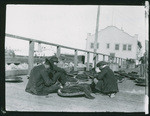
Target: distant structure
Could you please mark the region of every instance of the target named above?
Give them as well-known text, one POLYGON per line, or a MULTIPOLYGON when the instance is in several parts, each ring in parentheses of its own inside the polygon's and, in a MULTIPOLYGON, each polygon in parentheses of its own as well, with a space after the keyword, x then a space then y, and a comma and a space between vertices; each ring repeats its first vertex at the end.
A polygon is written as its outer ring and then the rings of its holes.
MULTIPOLYGON (((109 26, 99 31, 98 35, 97 48, 97 52, 109 55, 114 55, 112 56, 118 57, 132 59, 137 59, 139 50, 138 41, 138 35, 136 34, 133 36, 132 36, 125 32, 124 31, 123 29, 120 29, 114 26, 109 26)), ((94 42, 95 34, 90 34, 89 32, 86 39, 86 50, 90 51, 94 51, 94 42)), ((90 54, 90 62, 94 61, 93 60, 93 56, 94 55, 90 54)), ((102 56, 98 58, 100 59, 98 60, 102 60, 102 56)))
MULTIPOLYGON (((64 59, 66 63, 68 63, 72 62, 73 64, 74 60, 74 54, 61 54, 60 56, 61 60, 63 58, 64 59)), ((84 64, 85 62, 85 56, 83 55, 78 55, 77 59, 78 57, 78 63, 80 63, 84 64)))

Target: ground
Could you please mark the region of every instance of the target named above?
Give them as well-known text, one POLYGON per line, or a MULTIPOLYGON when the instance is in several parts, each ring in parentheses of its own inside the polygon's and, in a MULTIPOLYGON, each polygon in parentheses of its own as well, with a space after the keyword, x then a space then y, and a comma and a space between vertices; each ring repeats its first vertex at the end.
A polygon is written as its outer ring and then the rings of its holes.
POLYGON ((107 112, 105 111, 112 112, 145 112, 145 102, 144 104, 145 96, 145 87, 137 86, 136 86, 134 81, 132 80, 127 79, 118 85, 119 87, 119 92, 117 93, 115 98, 110 98, 106 96, 99 94, 91 94, 96 98, 92 100, 84 97, 76 97, 71 98, 61 97, 57 95, 57 93, 50 94, 46 96, 40 96, 32 95, 26 92, 25 93, 25 88, 28 81, 27 76, 25 75, 20 77, 24 78, 22 83, 6 83, 6 111, 38 111, 59 112, 107 112))

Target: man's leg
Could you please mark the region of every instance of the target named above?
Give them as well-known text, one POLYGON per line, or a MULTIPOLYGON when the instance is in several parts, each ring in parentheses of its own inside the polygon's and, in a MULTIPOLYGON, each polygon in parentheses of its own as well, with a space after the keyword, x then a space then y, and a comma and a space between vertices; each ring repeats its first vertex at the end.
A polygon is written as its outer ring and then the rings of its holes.
POLYGON ((61 72, 58 72, 54 74, 52 78, 54 79, 52 80, 56 82, 58 79, 59 81, 63 86, 66 82, 67 81, 67 77, 65 73, 61 72))
POLYGON ((92 93, 97 93, 100 92, 96 89, 95 88, 96 85, 93 81, 90 85, 90 86, 92 93))
POLYGON ((43 90, 43 94, 58 93, 57 92, 59 88, 60 90, 60 84, 56 83, 55 84, 50 86, 51 87, 45 87, 43 90))
POLYGON ((96 83, 95 84, 95 89, 99 90, 98 91, 103 93, 104 83, 102 80, 100 80, 96 83))
POLYGON ((90 99, 94 99, 95 97, 94 98, 91 94, 90 88, 89 90, 90 86, 90 85, 83 84, 80 84, 76 86, 79 87, 80 90, 84 92, 86 97, 90 99))

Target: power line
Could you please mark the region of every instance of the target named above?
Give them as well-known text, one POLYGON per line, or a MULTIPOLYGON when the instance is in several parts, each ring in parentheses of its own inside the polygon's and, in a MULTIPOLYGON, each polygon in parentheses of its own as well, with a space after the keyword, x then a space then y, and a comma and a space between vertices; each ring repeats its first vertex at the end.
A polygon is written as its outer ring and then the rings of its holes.
POLYGON ((120 16, 124 18, 122 19, 128 20, 130 24, 131 24, 137 27, 141 30, 141 27, 140 27, 134 23, 132 22, 134 22, 133 18, 128 17, 130 16, 125 15, 124 16, 122 12, 121 14, 121 12, 117 10, 117 12, 116 13, 120 16))

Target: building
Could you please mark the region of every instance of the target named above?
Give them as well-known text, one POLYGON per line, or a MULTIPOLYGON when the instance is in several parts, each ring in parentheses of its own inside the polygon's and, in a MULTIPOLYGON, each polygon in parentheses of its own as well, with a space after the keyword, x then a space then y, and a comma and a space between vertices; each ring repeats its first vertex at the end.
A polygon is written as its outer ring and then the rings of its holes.
MULTIPOLYGON (((61 54, 60 56, 61 60, 62 58, 66 60, 65 61, 66 63, 70 63, 70 62, 74 63, 74 54, 61 54)), ((78 60, 78 63, 80 63, 84 64, 85 60, 85 56, 83 55, 79 55, 77 56, 78 60)))
MULTIPOLYGON (((136 34, 133 36, 132 36, 125 32, 121 29, 118 28, 114 26, 109 26, 105 28, 98 32, 97 48, 97 52, 105 54, 110 55, 110 54, 115 56, 116 57, 126 58, 130 59, 137 59, 138 47, 138 35, 136 34)), ((87 35, 86 44, 86 50, 90 51, 94 51, 94 46, 95 34, 89 34, 87 35)), ((93 54, 90 54, 90 62, 94 61, 93 60, 93 54)), ((101 56, 103 55, 99 56, 98 60, 102 60, 103 56, 101 56)))

